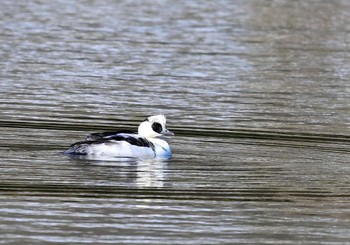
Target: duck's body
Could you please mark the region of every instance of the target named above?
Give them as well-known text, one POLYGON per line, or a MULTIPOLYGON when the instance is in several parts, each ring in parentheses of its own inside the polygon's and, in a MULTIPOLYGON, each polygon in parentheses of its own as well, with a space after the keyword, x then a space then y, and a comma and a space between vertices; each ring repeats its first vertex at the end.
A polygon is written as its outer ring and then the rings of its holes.
POLYGON ((173 133, 166 129, 166 118, 162 115, 148 117, 144 122, 142 122, 138 129, 138 134, 127 131, 96 133, 95 133, 88 136, 85 141, 78 142, 71 145, 65 154, 74 155, 85 155, 97 157, 99 156, 116 157, 156 158, 171 158, 171 150, 169 144, 164 140, 158 137, 165 135, 173 135, 173 133))

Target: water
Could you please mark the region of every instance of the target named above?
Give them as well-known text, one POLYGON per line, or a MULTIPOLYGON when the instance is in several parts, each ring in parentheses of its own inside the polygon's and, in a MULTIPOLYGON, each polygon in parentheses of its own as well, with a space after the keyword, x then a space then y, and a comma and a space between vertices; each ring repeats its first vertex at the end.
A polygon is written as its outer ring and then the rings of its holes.
POLYGON ((2 244, 92 243, 97 244, 243 244, 350 244, 349 125, 350 113, 349 52, 350 4, 346 1, 206 1, 75 1, 32 1, 14 2, 5 0, 0 3, 0 79, 0 172, 0 221, 2 244), (123 129, 135 130, 145 116, 163 112, 168 118, 168 127, 177 134, 169 140, 174 156, 168 161, 94 161, 70 159, 61 154, 70 144, 93 132, 123 129))

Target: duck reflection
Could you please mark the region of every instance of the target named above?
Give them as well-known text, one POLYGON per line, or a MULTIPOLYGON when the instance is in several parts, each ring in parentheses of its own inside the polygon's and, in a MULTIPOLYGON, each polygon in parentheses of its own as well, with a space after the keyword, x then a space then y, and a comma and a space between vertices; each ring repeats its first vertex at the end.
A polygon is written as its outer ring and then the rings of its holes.
POLYGON ((167 165, 168 161, 167 160, 157 159, 149 159, 147 160, 138 160, 137 165, 137 172, 136 185, 142 187, 164 187, 164 183, 167 178, 167 165))
POLYGON ((142 159, 127 157, 106 157, 102 159, 100 155, 97 160, 92 156, 76 156, 71 158, 71 160, 80 165, 84 165, 82 169, 85 173, 88 172, 88 176, 91 177, 90 181, 95 180, 99 182, 103 182, 108 185, 121 185, 134 184, 138 187, 164 187, 167 176, 167 171, 169 160, 167 159, 142 159))

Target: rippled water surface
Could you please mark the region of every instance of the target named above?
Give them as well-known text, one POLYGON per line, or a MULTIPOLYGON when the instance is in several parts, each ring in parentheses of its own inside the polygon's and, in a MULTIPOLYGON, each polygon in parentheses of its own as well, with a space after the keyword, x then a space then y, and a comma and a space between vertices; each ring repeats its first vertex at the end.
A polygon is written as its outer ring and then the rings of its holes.
POLYGON ((349 165, 350 143, 350 61, 350 1, 291 1, 287 0, 237 1, 169 1, 165 0, 139 1, 5 1, 0 2, 0 172, 0 214, 1 244, 87 244, 272 244, 350 244, 350 169, 349 165), (70 159, 61 154, 69 145, 92 132, 126 129, 135 130, 144 117, 158 113, 167 114, 169 128, 176 134, 168 139, 174 155, 168 160, 99 161, 70 159))

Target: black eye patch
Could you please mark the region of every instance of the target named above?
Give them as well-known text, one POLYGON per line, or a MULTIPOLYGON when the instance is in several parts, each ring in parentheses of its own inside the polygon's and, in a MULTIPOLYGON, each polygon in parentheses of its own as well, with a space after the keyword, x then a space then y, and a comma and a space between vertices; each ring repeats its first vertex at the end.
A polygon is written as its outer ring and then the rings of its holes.
POLYGON ((159 123, 156 122, 152 124, 152 127, 153 131, 158 132, 156 133, 161 133, 162 131, 162 125, 159 123))

